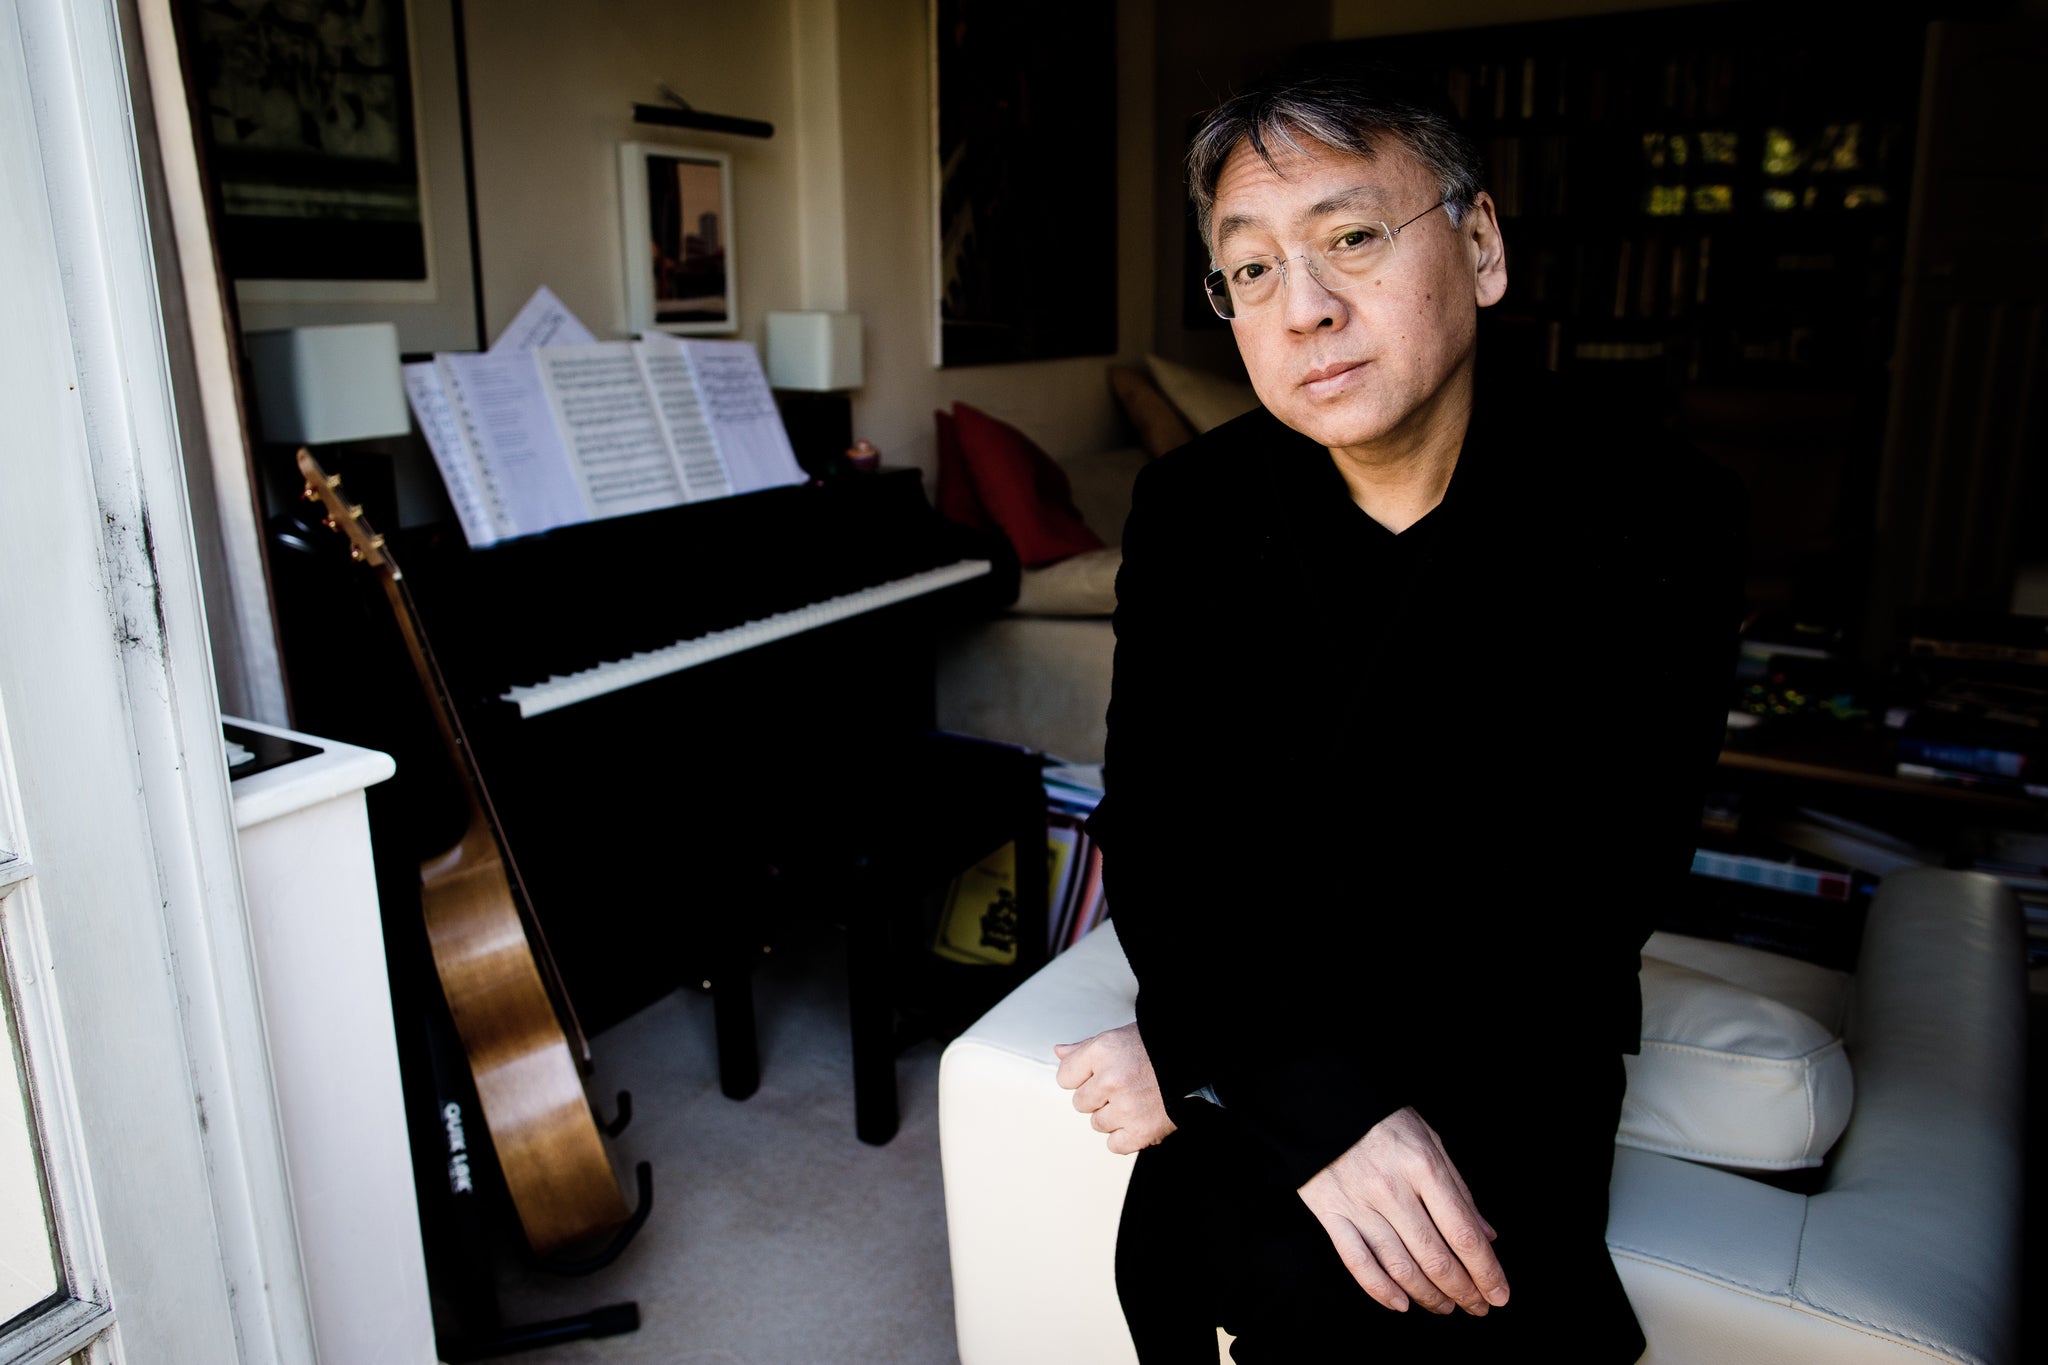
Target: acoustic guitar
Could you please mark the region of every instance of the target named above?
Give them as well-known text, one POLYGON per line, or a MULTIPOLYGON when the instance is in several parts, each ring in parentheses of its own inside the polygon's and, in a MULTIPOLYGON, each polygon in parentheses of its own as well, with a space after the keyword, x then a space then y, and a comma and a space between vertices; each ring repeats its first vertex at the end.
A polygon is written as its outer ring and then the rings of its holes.
POLYGON ((402 572, 384 541, 342 495, 339 476, 329 476, 304 448, 296 455, 308 500, 325 505, 327 527, 348 534, 352 559, 376 569, 467 803, 466 828, 457 843, 421 863, 421 899, 432 958, 471 1071, 487 1129, 526 1238, 537 1256, 563 1261, 561 1268, 581 1270, 608 1262, 645 1220, 651 1200, 649 1167, 639 1167, 640 1208, 629 1212, 581 1080, 589 1064, 588 1047, 557 974, 445 683, 422 630, 402 572), (614 1228, 623 1230, 605 1253, 571 1265, 564 1259, 614 1228))

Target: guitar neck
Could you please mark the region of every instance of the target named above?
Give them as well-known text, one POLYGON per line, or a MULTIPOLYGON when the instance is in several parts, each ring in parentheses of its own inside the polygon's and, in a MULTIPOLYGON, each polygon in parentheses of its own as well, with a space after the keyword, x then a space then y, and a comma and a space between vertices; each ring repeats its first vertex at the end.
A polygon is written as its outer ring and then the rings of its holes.
POLYGON ((513 905, 547 995, 578 1064, 586 1074, 591 1068, 590 1050, 522 878, 466 736, 441 669, 427 641, 402 572, 381 535, 375 534, 363 519, 361 507, 347 503, 341 493, 339 476, 329 476, 303 446, 296 455, 308 499, 326 507, 326 526, 349 537, 352 558, 377 570, 423 693, 461 785, 468 807, 467 830, 454 847, 495 847, 513 905))
POLYGON ((496 846, 535 959, 570 1046, 583 1070, 591 1069, 590 1047, 566 990, 510 848, 452 700, 445 678, 419 625, 417 612, 396 563, 386 550, 381 581, 439 733, 453 763, 468 806, 466 838, 485 831, 496 846))

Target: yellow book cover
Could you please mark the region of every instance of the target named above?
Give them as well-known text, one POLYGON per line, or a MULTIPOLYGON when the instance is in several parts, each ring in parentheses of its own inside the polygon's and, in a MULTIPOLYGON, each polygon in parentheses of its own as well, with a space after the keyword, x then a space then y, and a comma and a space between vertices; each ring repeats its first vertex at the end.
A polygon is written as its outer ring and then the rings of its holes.
MULTIPOLYGON (((1013 965, 1016 960, 1019 921, 1015 895, 1015 846, 1014 841, 989 854, 955 878, 948 887, 940 911, 933 952, 948 960, 977 965, 1013 965)), ((1049 890, 1059 888, 1074 845, 1049 838, 1046 851, 1049 890)))

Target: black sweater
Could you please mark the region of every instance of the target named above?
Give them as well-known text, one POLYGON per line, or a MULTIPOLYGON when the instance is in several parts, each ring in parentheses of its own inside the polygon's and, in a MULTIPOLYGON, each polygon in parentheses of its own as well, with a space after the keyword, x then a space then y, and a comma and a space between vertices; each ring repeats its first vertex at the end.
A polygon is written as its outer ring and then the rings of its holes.
POLYGON ((1276 1178, 1300 1185, 1391 1111, 1412 1103, 1428 1118, 1433 1086, 1474 1084, 1529 1042, 1615 1054, 1636 1049, 1638 950, 1690 861, 1704 784, 1722 735, 1741 604, 1744 517, 1735 480, 1667 438, 1600 434, 1595 417, 1533 389, 1484 391, 1443 503, 1397 537, 1358 510, 1326 450, 1257 409, 1155 462, 1139 477, 1123 541, 1104 801, 1090 827, 1103 848, 1110 910, 1141 987, 1137 1017, 1173 1114, 1204 1084, 1271 1149, 1276 1178))

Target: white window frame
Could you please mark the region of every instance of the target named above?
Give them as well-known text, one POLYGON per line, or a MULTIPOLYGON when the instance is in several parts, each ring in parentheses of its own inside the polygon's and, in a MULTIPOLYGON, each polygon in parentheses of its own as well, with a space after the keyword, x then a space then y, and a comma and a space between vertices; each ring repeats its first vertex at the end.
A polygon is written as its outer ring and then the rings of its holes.
POLYGON ((0 388, 20 410, 0 433, 8 473, 0 488, 0 692, 21 780, 12 837, 27 834, 26 859, 15 859, 4 929, 38 1132, 71 1303, 37 1321, 53 1334, 25 1358, 40 1362, 97 1332, 88 1361, 119 1362, 125 1336, 140 1359, 311 1363, 315 1357, 250 942, 131 102, 147 95, 142 56, 123 41, 137 31, 136 0, 0 0, 0 249, 19 264, 0 268, 14 315, 0 331, 0 388))

